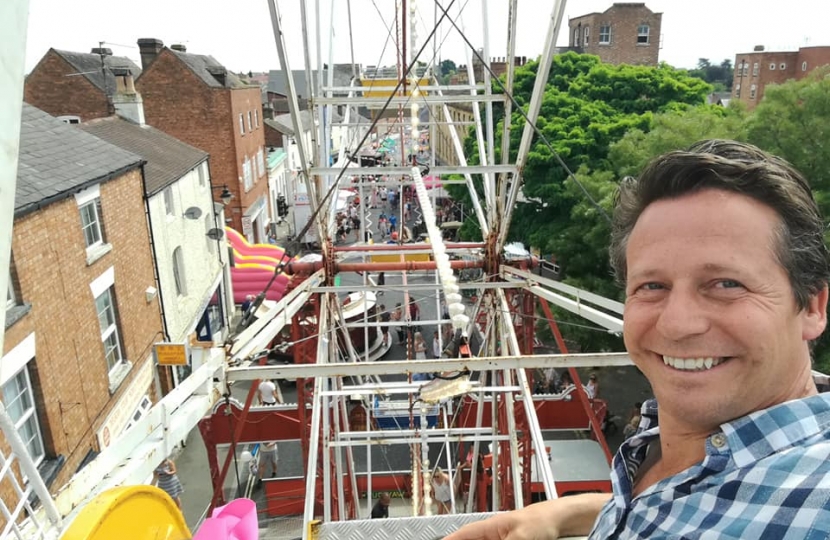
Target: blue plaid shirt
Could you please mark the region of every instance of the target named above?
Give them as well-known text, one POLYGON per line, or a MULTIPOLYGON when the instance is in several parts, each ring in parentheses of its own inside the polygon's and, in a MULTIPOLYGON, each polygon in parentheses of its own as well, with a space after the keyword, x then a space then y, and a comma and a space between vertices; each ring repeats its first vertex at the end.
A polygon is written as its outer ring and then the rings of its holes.
POLYGON ((590 536, 591 540, 612 538, 731 539, 825 539, 830 537, 830 394, 819 395, 784 403, 725 424, 706 440, 703 461, 676 475, 663 479, 632 498, 633 480, 646 455, 649 444, 659 444, 656 401, 644 403, 639 432, 623 443, 614 459, 612 475, 613 497, 602 510, 590 536))

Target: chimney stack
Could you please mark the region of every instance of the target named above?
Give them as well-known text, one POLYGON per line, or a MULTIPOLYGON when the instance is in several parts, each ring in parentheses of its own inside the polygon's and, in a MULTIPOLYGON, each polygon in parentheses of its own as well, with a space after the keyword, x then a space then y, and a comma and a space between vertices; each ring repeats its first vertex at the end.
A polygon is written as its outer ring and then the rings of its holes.
POLYGON ((116 83, 116 90, 112 97, 112 103, 117 115, 139 125, 144 125, 145 121, 142 96, 135 89, 132 71, 127 67, 113 67, 112 72, 115 77, 116 83))
POLYGON ((149 68, 149 67, 163 49, 164 45, 162 41, 154 38, 140 38, 137 42, 140 52, 142 67, 143 71, 149 68))
POLYGON ((757 52, 761 52, 765 50, 765 49, 764 45, 757 45, 754 47, 754 51, 757 52))
POLYGON ((186 46, 183 44, 174 44, 170 46, 171 49, 182 53, 186 53, 187 51, 186 46))
POLYGON ((113 54, 111 49, 109 48, 92 48, 91 51, 92 54, 96 54, 102 56, 112 56, 113 54))

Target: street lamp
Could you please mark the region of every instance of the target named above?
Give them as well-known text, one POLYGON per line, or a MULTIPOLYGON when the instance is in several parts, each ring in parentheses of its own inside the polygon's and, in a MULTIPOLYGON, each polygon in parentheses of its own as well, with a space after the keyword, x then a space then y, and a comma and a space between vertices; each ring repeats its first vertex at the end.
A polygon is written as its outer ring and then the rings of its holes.
MULTIPOLYGON (((221 200, 224 205, 228 205, 233 198, 233 193, 230 192, 226 183, 225 185, 221 186, 222 191, 220 195, 221 200)), ((213 190, 220 189, 220 186, 213 186, 211 189, 213 190)))

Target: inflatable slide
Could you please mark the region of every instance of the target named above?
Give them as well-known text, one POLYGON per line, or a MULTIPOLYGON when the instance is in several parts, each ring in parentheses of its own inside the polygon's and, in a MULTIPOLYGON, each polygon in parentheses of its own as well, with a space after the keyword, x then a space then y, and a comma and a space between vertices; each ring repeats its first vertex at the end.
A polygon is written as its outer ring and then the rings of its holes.
MULTIPOLYGON (((233 251, 233 264, 231 270, 231 277, 235 303, 239 304, 244 302, 247 295, 257 295, 262 292, 274 274, 275 269, 282 259, 285 253, 281 247, 269 244, 251 244, 236 230, 226 227, 227 240, 233 251)), ((267 300, 279 301, 284 295, 291 277, 283 272, 274 281, 266 293, 267 300)), ((284 259, 286 263, 291 259, 284 259)))

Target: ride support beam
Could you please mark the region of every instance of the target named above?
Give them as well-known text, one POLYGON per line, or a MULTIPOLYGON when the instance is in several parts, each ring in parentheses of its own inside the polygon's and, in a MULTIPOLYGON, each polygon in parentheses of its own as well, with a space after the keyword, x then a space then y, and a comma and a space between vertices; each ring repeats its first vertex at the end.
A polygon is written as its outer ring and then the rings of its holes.
MULTIPOLYGON (((334 253, 347 252, 380 252, 419 251, 432 252, 432 245, 423 243, 417 243, 413 244, 389 244, 357 245, 337 247, 333 248, 334 253)), ((480 249, 486 247, 486 242, 461 242, 457 243, 445 243, 446 251, 450 251, 464 249, 480 249)))
MULTIPOLYGON (((579 400, 582 405, 589 420, 591 430, 595 438, 600 445, 610 466, 612 459, 612 455, 609 449, 602 433, 601 426, 585 390, 581 382, 576 368, 570 367, 569 372, 570 376, 573 383, 579 400)), ((545 299, 540 298, 541 305, 554 335, 561 353, 568 354, 566 345, 560 333, 553 314, 549 304, 545 299)))
MULTIPOLYGON (((333 263, 334 271, 338 273, 346 272, 413 271, 434 270, 438 267, 436 261, 406 261, 404 262, 384 262, 362 263, 333 263)), ((321 261, 314 262, 293 262, 286 265, 286 272, 291 273, 312 273, 323 267, 325 263, 321 261)), ((483 261, 454 260, 450 262, 450 268, 455 269, 481 268, 485 265, 483 261)))

